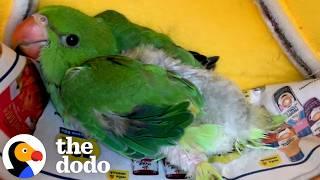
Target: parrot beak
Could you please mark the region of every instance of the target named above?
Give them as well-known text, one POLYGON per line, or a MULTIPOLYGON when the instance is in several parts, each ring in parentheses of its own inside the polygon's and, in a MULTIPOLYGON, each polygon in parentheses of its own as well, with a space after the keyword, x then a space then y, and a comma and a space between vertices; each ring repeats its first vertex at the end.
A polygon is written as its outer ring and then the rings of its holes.
POLYGON ((38 14, 35 14, 27 18, 21 23, 17 26, 13 34, 12 40, 13 48, 20 52, 21 53, 33 59, 39 59, 41 48, 47 45, 48 45, 48 40, 47 29, 48 21, 46 17, 42 15, 38 14))

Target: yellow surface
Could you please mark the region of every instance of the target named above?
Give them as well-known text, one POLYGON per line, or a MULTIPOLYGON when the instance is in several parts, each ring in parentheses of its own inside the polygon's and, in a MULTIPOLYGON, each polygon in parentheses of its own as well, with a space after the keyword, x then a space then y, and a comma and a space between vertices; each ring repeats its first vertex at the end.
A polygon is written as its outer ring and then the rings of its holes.
POLYGON ((288 9, 292 15, 297 26, 303 33, 304 38, 306 38, 312 47, 312 48, 319 56, 320 46, 320 16, 317 14, 319 13, 320 1, 318 0, 284 0, 285 4, 286 4, 288 9))
POLYGON ((125 170, 110 170, 107 174, 107 180, 129 180, 129 171, 125 170))
POLYGON ((275 155, 270 156, 260 160, 259 163, 259 165, 265 168, 270 168, 278 166, 282 163, 282 160, 279 154, 275 154, 275 155))
POLYGON ((137 23, 167 34, 173 38, 178 44, 186 48, 198 51, 207 55, 218 55, 221 57, 218 65, 217 71, 233 80, 244 89, 260 86, 266 84, 291 81, 301 79, 299 73, 295 70, 281 50, 265 25, 253 1, 254 0, 230 0, 226 1, 216 0, 153 0, 94 0, 90 1, 86 0, 40 0, 40 7, 55 4, 72 6, 92 15, 107 9, 114 9, 124 14, 131 20, 137 23))
POLYGON ((0 12, 0 42, 3 41, 4 31, 5 33, 5 28, 11 12, 13 0, 0 0, 0 9, 1 7, 0 12))

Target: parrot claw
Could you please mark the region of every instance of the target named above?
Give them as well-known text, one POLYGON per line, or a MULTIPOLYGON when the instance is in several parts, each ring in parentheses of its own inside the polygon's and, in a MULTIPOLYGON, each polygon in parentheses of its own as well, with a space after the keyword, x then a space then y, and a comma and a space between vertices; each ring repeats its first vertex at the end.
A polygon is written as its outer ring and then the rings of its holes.
POLYGON ((244 143, 238 140, 237 140, 234 145, 234 148, 240 155, 241 153, 245 148, 245 147, 244 143))
POLYGON ((201 163, 197 165, 196 172, 196 180, 221 180, 223 179, 221 175, 219 173, 212 165, 207 162, 201 162, 201 163))

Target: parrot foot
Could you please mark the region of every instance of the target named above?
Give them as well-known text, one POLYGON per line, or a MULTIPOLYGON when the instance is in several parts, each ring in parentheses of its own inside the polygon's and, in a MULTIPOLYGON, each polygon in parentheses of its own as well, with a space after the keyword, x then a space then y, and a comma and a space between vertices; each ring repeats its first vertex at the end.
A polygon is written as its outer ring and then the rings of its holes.
POLYGON ((210 163, 206 161, 198 164, 196 168, 196 174, 195 172, 196 178, 194 179, 199 180, 221 180, 223 179, 221 175, 219 173, 210 163))
POLYGON ((209 161, 208 159, 209 163, 214 163, 216 162, 225 164, 229 163, 234 160, 239 158, 242 155, 237 151, 233 151, 228 153, 223 154, 219 154, 210 156, 209 161))
POLYGON ((237 151, 240 155, 242 152, 245 148, 245 144, 242 142, 237 140, 234 145, 234 149, 236 150, 236 153, 237 151))

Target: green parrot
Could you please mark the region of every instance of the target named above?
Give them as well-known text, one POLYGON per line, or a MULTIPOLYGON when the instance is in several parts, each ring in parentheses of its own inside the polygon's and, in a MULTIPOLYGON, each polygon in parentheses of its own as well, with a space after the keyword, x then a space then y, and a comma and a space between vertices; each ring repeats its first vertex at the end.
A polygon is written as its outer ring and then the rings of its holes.
POLYGON ((17 26, 12 39, 15 48, 27 56, 40 61, 40 67, 46 87, 57 110, 68 124, 79 128, 89 136, 96 138, 114 151, 128 158, 137 159, 148 157, 159 159, 165 157, 173 164, 178 166, 197 179, 222 178, 219 173, 209 162, 209 156, 216 154, 227 153, 235 148, 239 149, 247 147, 260 148, 264 145, 261 140, 265 137, 264 133, 270 128, 282 123, 280 119, 274 120, 263 109, 249 105, 239 89, 232 83, 224 78, 209 71, 216 59, 203 59, 198 62, 193 54, 176 45, 169 37, 149 29, 132 23, 120 13, 110 10, 93 17, 71 8, 62 6, 50 6, 42 9, 17 26), (206 69, 201 66, 205 65, 206 69))

